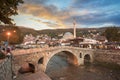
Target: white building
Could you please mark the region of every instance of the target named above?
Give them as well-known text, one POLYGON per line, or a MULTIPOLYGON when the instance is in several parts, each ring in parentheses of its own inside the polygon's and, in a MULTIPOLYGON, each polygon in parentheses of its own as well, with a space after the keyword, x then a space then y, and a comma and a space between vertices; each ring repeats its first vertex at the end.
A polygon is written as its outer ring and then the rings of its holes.
POLYGON ((92 39, 84 38, 83 42, 85 43, 92 44, 97 44, 99 42, 96 40, 92 39))
POLYGON ((35 37, 31 34, 27 35, 26 35, 23 40, 23 44, 26 44, 24 45, 29 44, 34 44, 35 42, 35 37))

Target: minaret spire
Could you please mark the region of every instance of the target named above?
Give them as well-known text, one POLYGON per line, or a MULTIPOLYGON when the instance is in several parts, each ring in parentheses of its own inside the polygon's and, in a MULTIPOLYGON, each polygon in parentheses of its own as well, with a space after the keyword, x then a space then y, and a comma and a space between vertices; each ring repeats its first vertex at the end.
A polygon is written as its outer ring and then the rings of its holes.
POLYGON ((76 22, 75 17, 73 22, 74 30, 74 38, 76 38, 76 22))

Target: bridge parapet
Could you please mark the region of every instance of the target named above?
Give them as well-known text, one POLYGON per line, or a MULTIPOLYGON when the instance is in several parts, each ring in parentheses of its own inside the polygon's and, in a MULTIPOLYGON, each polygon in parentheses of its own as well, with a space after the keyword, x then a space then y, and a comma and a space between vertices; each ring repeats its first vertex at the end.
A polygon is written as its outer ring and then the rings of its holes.
POLYGON ((59 46, 57 47, 42 48, 38 48, 26 49, 13 50, 12 53, 14 56, 21 55, 29 54, 42 52, 47 51, 47 52, 56 50, 61 49, 72 49, 76 50, 89 51, 90 50, 91 51, 93 49, 85 48, 74 47, 68 46, 59 46))

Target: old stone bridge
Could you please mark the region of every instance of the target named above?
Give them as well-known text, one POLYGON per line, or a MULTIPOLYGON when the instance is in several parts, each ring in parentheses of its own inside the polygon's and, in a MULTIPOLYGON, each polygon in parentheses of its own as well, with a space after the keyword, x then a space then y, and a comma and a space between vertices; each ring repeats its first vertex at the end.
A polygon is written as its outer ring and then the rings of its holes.
POLYGON ((42 48, 37 48, 21 50, 16 50, 12 51, 13 57, 13 58, 14 69, 17 75, 18 70, 22 67, 29 64, 29 67, 31 67, 31 66, 35 68, 35 71, 39 71, 40 70, 45 71, 48 63, 52 57, 56 54, 60 54, 58 53, 63 52, 67 55, 67 58, 68 62, 73 64, 76 65, 83 65, 84 63, 85 56, 86 57, 88 57, 91 63, 93 60, 93 51, 92 49, 82 48, 75 47, 65 46, 58 46, 60 47, 56 47, 42 48))

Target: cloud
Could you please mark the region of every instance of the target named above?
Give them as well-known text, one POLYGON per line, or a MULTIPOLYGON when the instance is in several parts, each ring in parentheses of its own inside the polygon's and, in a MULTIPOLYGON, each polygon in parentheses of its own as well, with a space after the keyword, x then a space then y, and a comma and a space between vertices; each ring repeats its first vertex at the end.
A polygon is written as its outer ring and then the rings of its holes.
POLYGON ((53 21, 51 20, 55 21, 60 25, 62 26, 60 27, 64 27, 63 28, 67 26, 63 24, 62 19, 63 19, 67 18, 65 17, 69 15, 68 14, 66 11, 60 11, 57 9, 58 8, 52 5, 46 6, 41 5, 29 4, 24 4, 21 8, 20 6, 19 12, 23 14, 27 14, 32 15, 36 17, 42 18, 48 20, 49 20, 53 21))
POLYGON ((43 19, 41 18, 42 19, 38 18, 40 19, 30 18, 30 20, 37 22, 41 24, 43 24, 50 27, 55 29, 58 28, 65 28, 60 26, 64 26, 60 23, 55 21, 43 19))
POLYGON ((114 24, 118 25, 119 24, 120 26, 119 20, 120 22, 120 13, 119 8, 120 10, 119 4, 120 6, 120 0, 74 0, 72 5, 68 8, 72 9, 71 14, 70 12, 70 17, 69 17, 65 20, 63 20, 67 23, 70 22, 68 23, 73 23, 73 18, 76 18, 76 21, 78 25, 85 25, 87 26, 96 25, 100 24, 98 25, 107 24, 114 24))
MULTIPOLYGON (((30 19, 40 24, 44 24, 50 27, 57 28, 62 28, 71 27, 69 26, 73 25, 73 19, 75 18, 78 25, 83 26, 81 25, 86 26, 98 25, 109 24, 120 24, 119 22, 120 20, 120 12, 119 10, 120 0, 69 0, 74 3, 72 3, 63 9, 59 8, 59 6, 55 6, 52 2, 50 4, 50 0, 25 0, 25 3, 19 7, 19 12, 22 14, 32 15, 34 17, 30 19), (47 4, 49 3, 49 5, 47 4), (37 16, 37 20, 36 18, 37 16)), ((64 0, 60 1, 62 2, 64 0)), ((64 6, 64 1, 63 4, 64 6)))
POLYGON ((50 15, 51 17, 51 12, 48 11, 48 8, 41 5, 28 4, 24 4, 20 9, 20 12, 24 14, 30 14, 34 16, 37 16, 45 18, 49 18, 50 15))
POLYGON ((56 28, 60 28, 61 25, 56 23, 48 22, 44 22, 47 26, 56 28))
POLYGON ((41 19, 29 18, 30 20, 41 23, 43 22, 41 19))
POLYGON ((116 5, 120 4, 120 0, 74 0, 72 7, 79 8, 81 9, 84 8, 92 9, 101 8, 107 7, 112 5, 116 5))
POLYGON ((73 18, 77 19, 76 20, 76 23, 79 25, 86 25, 87 26, 96 25, 100 24, 98 25, 107 24, 113 24, 120 25, 119 20, 120 22, 120 11, 109 11, 109 10, 105 12, 103 11, 95 11, 97 12, 91 11, 86 11, 88 12, 84 11, 86 12, 83 11, 83 14, 79 14, 71 15, 72 16, 65 20, 65 22, 69 23, 67 22, 72 23, 73 23, 73 18))
POLYGON ((57 19, 55 20, 62 19, 60 20, 67 18, 69 15, 69 11, 67 10, 57 10, 59 9, 55 6, 53 5, 45 6, 47 5, 42 5, 38 4, 40 5, 30 4, 24 4, 24 5, 20 7, 19 12, 25 14, 30 14, 34 16, 37 16, 42 18, 51 19, 55 19, 53 20, 57 19))

